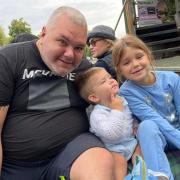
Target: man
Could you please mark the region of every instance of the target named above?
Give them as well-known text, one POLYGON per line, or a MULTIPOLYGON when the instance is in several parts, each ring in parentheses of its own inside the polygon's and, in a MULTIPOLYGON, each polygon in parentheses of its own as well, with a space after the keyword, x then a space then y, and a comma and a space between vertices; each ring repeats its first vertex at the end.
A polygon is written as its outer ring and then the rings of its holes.
POLYGON ((89 67, 87 61, 81 61, 87 37, 87 25, 84 17, 78 10, 68 7, 61 7, 55 10, 42 30, 40 38, 37 40, 16 44, 12 44, 0 50, 0 128, 2 137, 1 156, 2 165, 1 180, 56 180, 60 179, 73 180, 90 180, 94 179, 103 180, 116 180, 119 174, 121 163, 124 163, 124 159, 120 156, 116 156, 112 155, 105 149, 103 144, 94 136, 87 131, 89 125, 85 111, 85 104, 78 94, 74 86, 73 80, 76 73, 89 67))

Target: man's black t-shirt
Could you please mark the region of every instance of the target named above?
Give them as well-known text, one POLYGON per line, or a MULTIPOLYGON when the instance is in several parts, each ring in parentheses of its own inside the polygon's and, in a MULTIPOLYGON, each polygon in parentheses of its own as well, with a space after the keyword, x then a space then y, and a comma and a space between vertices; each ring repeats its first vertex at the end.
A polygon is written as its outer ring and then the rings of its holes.
POLYGON ((2 133, 3 153, 4 157, 9 159, 30 161, 47 159, 53 156, 58 152, 61 151, 64 146, 75 137, 83 132, 88 131, 88 126, 89 126, 85 110, 85 102, 80 97, 74 86, 73 81, 76 73, 91 66, 86 61, 82 61, 81 65, 76 70, 65 77, 55 76, 47 67, 43 62, 34 41, 31 42, 19 43, 8 46, 0 49, 0 106, 9 105, 10 107, 5 122, 2 133))

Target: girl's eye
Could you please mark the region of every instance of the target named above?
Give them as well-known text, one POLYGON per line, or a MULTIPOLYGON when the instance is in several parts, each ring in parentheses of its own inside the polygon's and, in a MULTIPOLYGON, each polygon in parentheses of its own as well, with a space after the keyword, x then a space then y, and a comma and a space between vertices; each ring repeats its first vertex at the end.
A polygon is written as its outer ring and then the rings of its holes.
POLYGON ((139 54, 135 57, 138 59, 140 59, 145 55, 143 54, 139 54))
POLYGON ((131 61, 126 61, 122 64, 124 65, 128 65, 130 62, 131 61))
POLYGON ((137 59, 141 59, 142 57, 143 56, 138 56, 137 59))

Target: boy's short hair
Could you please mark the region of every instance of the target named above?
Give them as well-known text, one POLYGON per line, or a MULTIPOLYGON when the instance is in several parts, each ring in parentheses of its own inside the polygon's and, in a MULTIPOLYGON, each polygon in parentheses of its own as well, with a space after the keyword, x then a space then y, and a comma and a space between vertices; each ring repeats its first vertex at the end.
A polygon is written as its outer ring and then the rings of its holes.
POLYGON ((92 93, 93 87, 91 82, 90 84, 90 78, 95 74, 100 71, 104 70, 104 68, 98 67, 93 67, 77 75, 75 79, 75 84, 82 98, 86 100, 88 102, 92 104, 92 103, 88 98, 88 96, 92 93))

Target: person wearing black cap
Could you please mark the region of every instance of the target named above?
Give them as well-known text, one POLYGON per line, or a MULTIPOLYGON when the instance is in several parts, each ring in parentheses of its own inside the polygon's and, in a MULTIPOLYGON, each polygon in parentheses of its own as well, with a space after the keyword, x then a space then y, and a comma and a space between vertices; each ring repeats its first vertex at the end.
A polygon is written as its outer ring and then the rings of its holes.
POLYGON ((87 41, 90 46, 90 50, 93 58, 97 58, 97 63, 96 61, 95 66, 104 68, 111 74, 113 78, 116 78, 116 73, 113 62, 112 61, 112 48, 115 40, 116 40, 114 31, 111 27, 103 25, 98 25, 97 27, 96 25, 88 35, 87 41))
POLYGON ((38 39, 38 37, 30 33, 23 33, 18 35, 10 42, 13 43, 23 42, 30 41, 36 39, 38 39))

